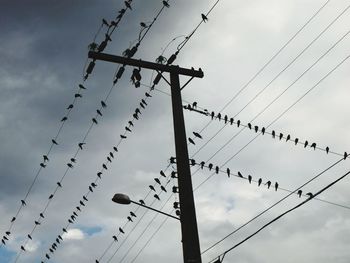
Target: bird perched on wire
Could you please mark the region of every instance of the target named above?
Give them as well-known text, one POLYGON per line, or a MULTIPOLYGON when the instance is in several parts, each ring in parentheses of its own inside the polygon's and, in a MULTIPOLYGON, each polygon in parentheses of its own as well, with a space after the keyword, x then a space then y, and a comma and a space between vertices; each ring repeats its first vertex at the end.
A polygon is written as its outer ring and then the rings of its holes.
POLYGON ((290 134, 288 134, 286 138, 286 142, 290 140, 291 138, 290 134))
POLYGON ((198 133, 197 132, 193 132, 194 136, 198 138, 202 139, 202 136, 198 133))
POLYGON ((274 130, 273 129, 272 133, 271 133, 273 138, 275 138, 275 134, 276 135, 274 130))
POLYGON ((238 177, 244 178, 240 171, 238 171, 238 177))
POLYGON ((204 14, 202 12, 201 17, 203 21, 203 22, 207 22, 208 21, 208 17, 204 14))
POLYGON ((69 110, 73 108, 74 106, 75 105, 71 104, 65 109, 69 110))
POLYGON ((155 199, 156 199, 160 201, 160 199, 158 195, 156 194, 154 195, 155 199))
POLYGON ((304 148, 306 148, 308 144, 308 143, 307 139, 304 144, 304 148))
POLYGON ((126 8, 130 8, 128 9, 132 10, 131 6, 129 1, 124 1, 126 8))
POLYGON ((228 176, 229 178, 230 176, 230 169, 228 168, 227 167, 226 172, 228 176))
POLYGON ((152 191, 156 191, 153 185, 149 185, 149 187, 152 191))
POLYGON ((282 140, 283 137, 283 133, 280 133, 279 136, 279 140, 282 140))
POLYGON ((248 175, 248 180, 251 185, 252 180, 252 176, 250 175, 248 175))
POLYGON ((189 142, 194 145, 195 145, 195 143, 192 138, 188 138, 189 142))
POLYGON ((295 138, 294 142, 296 146, 298 144, 299 140, 298 138, 295 138))
POLYGON ((271 185, 271 181, 269 181, 264 184, 267 185, 268 189, 269 189, 271 185))
POLYGON ((62 122, 66 121, 68 118, 66 116, 62 118, 61 121, 62 122))
POLYGON ((161 170, 160 173, 161 176, 166 177, 165 173, 161 170))
POLYGON ((329 153, 329 148, 328 145, 325 149, 327 154, 329 153))
POLYGON ((261 130, 262 134, 263 136, 265 132, 265 127, 264 126, 261 130))
POLYGON ((162 1, 163 5, 168 8, 170 7, 170 6, 167 1, 162 1))
POLYGON ((312 143, 310 147, 314 149, 315 151, 316 147, 316 143, 312 143))
POLYGON ((300 198, 302 194, 302 190, 301 189, 299 190, 298 191, 297 193, 299 197, 300 198))
POLYGON ((159 184, 160 186, 161 184, 161 183, 159 179, 158 178, 154 178, 155 182, 159 184))
POLYGON ((93 124, 94 122, 97 126, 98 123, 96 119, 94 118, 92 118, 93 124))
POLYGON ((259 178, 258 182, 258 186, 260 186, 262 182, 262 178, 259 178))
POLYGON ((78 145, 81 150, 83 150, 83 145, 87 144, 85 143, 79 143, 78 145))
POLYGON ((279 185, 276 181, 275 186, 275 191, 279 190, 278 189, 279 185))
POLYGON ((58 145, 57 141, 54 139, 51 140, 53 144, 58 145))

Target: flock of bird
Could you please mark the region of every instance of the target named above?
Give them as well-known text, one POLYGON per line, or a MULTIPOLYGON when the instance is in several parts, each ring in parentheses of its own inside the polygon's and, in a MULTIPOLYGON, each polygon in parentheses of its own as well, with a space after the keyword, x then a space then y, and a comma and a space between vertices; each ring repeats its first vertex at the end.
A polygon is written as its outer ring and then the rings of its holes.
MULTIPOLYGON (((253 131, 262 135, 269 134, 273 139, 277 139, 280 141, 284 140, 286 142, 290 141, 296 145, 301 145, 305 148, 309 146, 311 148, 315 150, 317 149, 325 151, 327 154, 330 153, 330 149, 328 146, 324 148, 317 147, 317 143, 312 141, 312 143, 307 140, 303 141, 296 137, 293 140, 290 134, 286 135, 281 132, 276 132, 275 130, 267 131, 265 127, 260 127, 251 123, 244 124, 239 120, 235 121, 234 118, 227 116, 229 115, 224 115, 220 113, 217 114, 213 111, 209 112, 207 109, 201 110, 197 110, 197 102, 193 102, 192 104, 185 105, 183 108, 187 110, 197 112, 209 117, 213 120, 223 121, 225 125, 226 124, 235 125, 239 128, 241 126, 253 131)), ((349 157, 349 153, 345 151, 343 154, 333 153, 339 155, 343 156, 344 160, 349 157)), ((194 142, 191 138, 190 143, 194 144, 194 142)))

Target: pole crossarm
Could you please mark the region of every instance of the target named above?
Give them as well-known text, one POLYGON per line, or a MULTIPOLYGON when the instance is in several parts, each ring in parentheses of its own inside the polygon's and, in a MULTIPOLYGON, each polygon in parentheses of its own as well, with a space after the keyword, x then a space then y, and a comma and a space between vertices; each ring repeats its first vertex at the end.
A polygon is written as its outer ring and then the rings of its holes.
POLYGON ((120 56, 112 55, 104 53, 100 53, 91 51, 88 53, 88 57, 95 60, 100 60, 127 65, 155 70, 172 73, 170 72, 173 72, 182 75, 200 78, 203 78, 204 74, 202 70, 201 69, 197 70, 196 71, 193 67, 192 69, 182 68, 178 66, 172 65, 165 65, 157 63, 140 60, 133 59, 120 56))

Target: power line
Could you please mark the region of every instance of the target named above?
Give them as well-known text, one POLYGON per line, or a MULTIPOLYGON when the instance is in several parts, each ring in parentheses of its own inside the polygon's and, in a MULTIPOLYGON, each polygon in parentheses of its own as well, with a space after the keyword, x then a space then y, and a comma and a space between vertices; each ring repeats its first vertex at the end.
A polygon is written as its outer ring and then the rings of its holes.
MULTIPOLYGON (((343 179, 349 174, 350 174, 350 170, 336 180, 326 186, 314 194, 310 193, 310 197, 299 204, 288 210, 276 217, 260 228, 252 234, 247 237, 240 242, 233 246, 218 257, 223 256, 224 256, 231 251, 247 241, 258 233, 265 228, 278 220, 282 217, 291 212, 302 206, 329 188, 343 179)), ((213 259, 212 261, 209 262, 213 262, 213 259)))

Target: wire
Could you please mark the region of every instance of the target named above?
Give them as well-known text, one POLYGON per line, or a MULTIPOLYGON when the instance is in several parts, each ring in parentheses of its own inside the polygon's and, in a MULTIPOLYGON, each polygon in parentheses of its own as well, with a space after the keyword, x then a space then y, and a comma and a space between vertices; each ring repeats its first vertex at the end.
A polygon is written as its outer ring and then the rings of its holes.
MULTIPOLYGON (((257 234, 262 230, 273 223, 280 219, 280 218, 293 211, 302 206, 323 192, 331 187, 338 182, 343 179, 348 175, 350 174, 350 171, 347 172, 336 180, 329 184, 325 187, 320 190, 316 193, 315 194, 311 194, 310 198, 309 198, 305 200, 299 204, 288 210, 276 217, 260 228, 252 234, 247 237, 229 249, 227 250, 222 254, 219 256, 223 256, 225 255, 245 242, 257 234)), ((212 261, 209 262, 213 262, 213 259, 212 261)))

